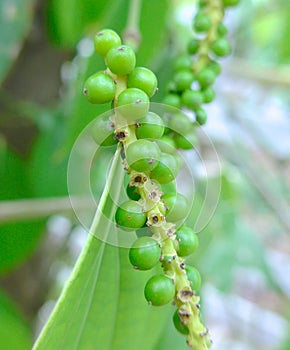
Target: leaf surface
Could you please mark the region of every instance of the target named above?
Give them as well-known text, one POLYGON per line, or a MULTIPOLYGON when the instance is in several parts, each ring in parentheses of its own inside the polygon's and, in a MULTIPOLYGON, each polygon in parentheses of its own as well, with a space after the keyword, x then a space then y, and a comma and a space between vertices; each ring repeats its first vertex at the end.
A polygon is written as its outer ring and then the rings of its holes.
POLYGON ((170 308, 152 308, 147 305, 143 295, 143 288, 151 272, 136 272, 129 263, 127 249, 107 244, 108 236, 114 236, 117 243, 116 227, 112 220, 115 209, 113 205, 107 206, 111 199, 107 188, 120 188, 123 181, 123 171, 121 161, 116 166, 116 157, 112 166, 114 176, 110 175, 89 235, 86 244, 71 276, 48 322, 44 328, 34 347, 34 350, 66 349, 71 350, 77 349, 130 350, 136 349, 151 350, 157 341, 164 326, 170 308), (102 232, 103 241, 98 240, 92 233, 102 232))
POLYGON ((19 312, 15 307, 10 299, 0 290, 0 330, 1 348, 4 349, 23 350, 27 350, 31 349, 32 339, 32 335, 30 330, 28 326, 23 319, 19 312))

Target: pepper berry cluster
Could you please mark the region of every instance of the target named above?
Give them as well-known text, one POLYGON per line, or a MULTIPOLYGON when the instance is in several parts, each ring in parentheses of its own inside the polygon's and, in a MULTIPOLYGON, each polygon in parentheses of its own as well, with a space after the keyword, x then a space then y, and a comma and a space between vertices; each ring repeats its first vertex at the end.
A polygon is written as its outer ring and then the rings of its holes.
MULTIPOLYGON (((151 305, 160 306, 173 301, 176 308, 173 321, 178 331, 187 335, 187 342, 193 349, 208 349, 210 342, 207 329, 201 323, 198 291, 201 281, 199 271, 185 263, 185 258, 198 248, 198 237, 192 229, 183 224, 189 210, 188 198, 176 191, 175 180, 181 165, 179 154, 165 140, 164 132, 165 128, 163 118, 149 110, 149 99, 157 90, 157 78, 153 72, 143 67, 135 67, 136 60, 134 51, 128 45, 123 45, 118 34, 108 28, 97 33, 94 40, 96 52, 104 58, 107 69, 90 76, 84 84, 84 93, 89 102, 99 104, 113 102, 114 112, 110 118, 98 117, 91 132, 98 145, 109 146, 118 142, 122 145, 123 165, 129 176, 127 190, 128 199, 117 208, 115 218, 117 225, 125 230, 136 230, 137 238, 129 251, 129 259, 134 268, 140 270, 150 270, 160 261, 164 273, 155 275, 148 280, 144 289, 145 298, 151 305)), ((182 113, 173 113, 170 120, 171 126, 180 132, 180 137, 185 128, 182 113)))
MULTIPOLYGON (((215 97, 215 93, 213 85, 217 77, 221 72, 221 68, 218 59, 230 54, 231 50, 230 44, 226 38, 227 30, 226 26, 222 22, 226 7, 237 5, 240 0, 200 0, 198 10, 193 19, 193 25, 194 36, 188 43, 186 53, 176 58, 173 65, 173 76, 167 87, 167 95, 163 98, 163 103, 177 108, 183 108, 194 112, 195 118, 193 122, 189 117, 187 122, 183 120, 185 126, 183 136, 187 137, 191 140, 191 149, 196 144, 196 127, 205 124, 207 120, 207 114, 203 106, 213 101, 215 97)), ((186 149, 190 148, 190 145, 172 131, 171 135, 174 139, 176 148, 186 149)))

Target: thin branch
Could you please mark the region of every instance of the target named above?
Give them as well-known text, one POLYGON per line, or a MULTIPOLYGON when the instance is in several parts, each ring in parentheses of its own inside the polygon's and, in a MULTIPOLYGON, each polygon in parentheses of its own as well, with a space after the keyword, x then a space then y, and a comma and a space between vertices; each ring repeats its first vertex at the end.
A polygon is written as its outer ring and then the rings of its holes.
POLYGON ((233 58, 225 67, 225 72, 245 78, 249 79, 254 80, 263 84, 275 85, 287 88, 290 88, 290 66, 270 66, 254 64, 246 60, 241 59, 237 58, 233 58))
POLYGON ((129 13, 128 14, 127 25, 124 31, 123 36, 124 42, 129 45, 136 51, 137 51, 141 40, 141 35, 139 25, 139 23, 141 11, 142 0, 131 0, 130 3, 129 13))
MULTIPOLYGON (((17 221, 33 219, 45 217, 55 214, 62 213, 70 213, 73 211, 70 199, 70 197, 54 197, 56 198, 34 199, 26 199, 6 201, 0 201, 0 223, 14 222, 17 221)), ((92 208, 92 201, 85 197, 79 197, 73 200, 75 209, 83 210, 87 210, 92 208)))

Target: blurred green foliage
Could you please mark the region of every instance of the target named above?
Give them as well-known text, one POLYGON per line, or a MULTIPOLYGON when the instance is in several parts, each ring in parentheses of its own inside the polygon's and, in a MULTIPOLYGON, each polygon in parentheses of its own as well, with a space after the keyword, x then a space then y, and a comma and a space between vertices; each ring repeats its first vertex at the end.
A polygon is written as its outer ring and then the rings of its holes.
POLYGON ((18 55, 24 40, 29 31, 33 16, 33 0, 14 0, 8 1, 2 0, 0 3, 1 8, 0 15, 0 50, 1 54, 0 65, 0 82, 4 79, 7 72, 11 67, 18 55))

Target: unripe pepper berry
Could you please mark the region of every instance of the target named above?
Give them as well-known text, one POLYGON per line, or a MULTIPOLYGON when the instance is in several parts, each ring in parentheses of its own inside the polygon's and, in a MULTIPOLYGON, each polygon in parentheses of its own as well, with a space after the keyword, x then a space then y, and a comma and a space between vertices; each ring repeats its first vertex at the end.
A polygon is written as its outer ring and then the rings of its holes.
POLYGON ((195 252, 198 247, 198 237, 191 228, 183 226, 177 231, 176 236, 176 240, 178 241, 177 248, 177 252, 180 257, 184 257, 189 255, 195 252))
POLYGON ((95 49, 98 54, 103 57, 105 57, 107 53, 111 48, 120 46, 121 44, 121 40, 118 34, 114 31, 110 29, 103 29, 97 33, 94 39, 94 43, 95 49))
POLYGON ((168 183, 172 181, 176 178, 179 169, 178 162, 175 157, 171 154, 165 153, 161 153, 161 154, 158 165, 152 170, 151 174, 151 178, 157 180, 160 184, 164 184, 168 183))
POLYGON ((143 270, 148 270, 154 267, 158 263, 161 254, 161 250, 156 240, 150 237, 139 237, 133 244, 129 251, 129 258, 131 263, 136 269, 143 270))
POLYGON ((152 112, 148 112, 145 116, 144 118, 138 120, 138 124, 136 130, 136 135, 138 139, 142 138, 155 139, 160 139, 162 136, 164 132, 164 123, 161 117, 157 115, 158 114, 152 112))
POLYGON ((201 283, 201 277, 199 272, 195 267, 188 265, 187 265, 185 269, 187 276, 188 280, 190 281, 191 287, 192 290, 197 291, 199 290, 201 283))
POLYGON ((105 60, 108 67, 112 72, 118 75, 125 75, 130 74, 133 70, 135 66, 136 60, 135 54, 132 48, 126 45, 122 45, 120 46, 111 48, 108 52, 105 60))
POLYGON ((174 314, 173 317, 173 322, 176 329, 176 330, 182 334, 187 335, 189 332, 188 327, 182 323, 180 318, 178 314, 178 309, 177 309, 174 314))
POLYGON ((166 276, 162 275, 157 275, 152 277, 148 280, 148 281, 145 287, 144 292, 145 297, 148 302, 155 306, 161 306, 166 304, 173 300, 173 298, 175 294, 175 290, 172 279, 166 276))
POLYGON ((131 143, 128 147, 126 153, 127 161, 130 168, 137 171, 144 172, 152 170, 158 164, 160 156, 160 149, 156 143, 148 140, 143 139, 139 139, 131 143))
POLYGON ((83 92, 86 97, 88 101, 94 104, 102 104, 107 103, 113 100, 116 92, 116 86, 112 78, 108 75, 102 72, 98 72, 90 76, 85 82, 83 92))
POLYGON ((214 41, 211 47, 212 52, 217 56, 222 57, 227 55, 230 53, 231 49, 230 45, 227 39, 226 39, 222 37, 214 41))
POLYGON ((119 112, 125 117, 128 122, 131 122, 139 119, 145 117, 149 109, 149 98, 145 92, 137 88, 128 88, 121 92, 119 96, 118 95, 117 107, 119 107, 119 112))
POLYGON ((150 70, 144 67, 137 67, 129 74, 127 82, 128 86, 129 87, 136 88, 140 89, 145 92, 148 96, 148 97, 152 97, 154 95, 157 90, 157 79, 154 73, 150 70))
POLYGON ((128 200, 119 206, 117 209, 115 216, 116 223, 121 227, 126 229, 137 229, 143 227, 146 222, 146 214, 143 212, 142 207, 139 202, 134 201, 132 200, 128 200))

